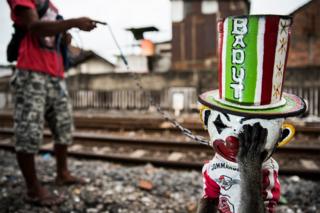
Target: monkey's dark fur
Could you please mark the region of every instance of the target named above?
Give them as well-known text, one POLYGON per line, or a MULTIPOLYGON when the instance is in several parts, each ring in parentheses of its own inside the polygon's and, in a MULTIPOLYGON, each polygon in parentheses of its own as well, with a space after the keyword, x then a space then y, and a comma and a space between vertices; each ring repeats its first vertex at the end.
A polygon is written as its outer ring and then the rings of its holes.
MULTIPOLYGON (((240 147, 238 152, 237 161, 239 165, 240 175, 241 183, 240 181, 241 194, 241 198, 239 210, 240 213, 264 213, 266 212, 262 195, 262 164, 265 159, 267 155, 267 151, 263 151, 265 145, 267 134, 268 134, 267 129, 264 129, 259 123, 255 123, 253 126, 247 125, 243 125, 243 131, 239 135, 240 147)), ((218 211, 217 206, 220 198, 215 199, 203 198, 199 201, 198 213, 215 213, 218 211)))
POLYGON ((268 152, 262 150, 264 150, 267 134, 267 129, 262 128, 262 127, 259 123, 255 123, 252 127, 249 125, 243 125, 243 131, 239 135, 240 146, 238 154, 238 162, 240 171, 240 175, 241 183, 240 181, 241 195, 240 207, 239 212, 242 213, 265 213, 265 208, 262 196, 262 164, 266 157, 268 152))
POLYGON ((219 201, 218 199, 202 198, 201 198, 199 202, 198 209, 197 208, 197 213, 216 213, 218 209, 218 205, 219 201))

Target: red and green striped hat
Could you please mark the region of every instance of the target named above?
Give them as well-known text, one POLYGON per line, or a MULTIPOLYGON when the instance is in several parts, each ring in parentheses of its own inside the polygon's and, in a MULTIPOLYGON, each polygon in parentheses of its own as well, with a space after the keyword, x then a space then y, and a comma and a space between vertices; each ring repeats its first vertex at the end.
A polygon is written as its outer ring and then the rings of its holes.
POLYGON ((293 116, 304 113, 306 106, 302 98, 290 94, 283 93, 283 84, 286 67, 289 46, 290 34, 292 19, 287 16, 265 15, 252 15, 248 16, 236 16, 225 18, 218 23, 219 33, 219 89, 203 93, 199 96, 199 101, 206 106, 235 114, 258 117, 284 117, 293 116))

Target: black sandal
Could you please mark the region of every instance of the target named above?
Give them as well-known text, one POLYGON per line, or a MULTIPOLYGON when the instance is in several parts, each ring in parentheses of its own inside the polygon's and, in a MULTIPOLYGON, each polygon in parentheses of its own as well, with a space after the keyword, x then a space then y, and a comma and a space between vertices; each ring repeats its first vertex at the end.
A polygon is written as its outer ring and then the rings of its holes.
POLYGON ((61 204, 65 201, 63 197, 60 195, 55 195, 49 194, 43 198, 39 198, 37 197, 33 198, 27 195, 24 198, 24 200, 25 202, 35 206, 47 207, 56 206, 61 204))

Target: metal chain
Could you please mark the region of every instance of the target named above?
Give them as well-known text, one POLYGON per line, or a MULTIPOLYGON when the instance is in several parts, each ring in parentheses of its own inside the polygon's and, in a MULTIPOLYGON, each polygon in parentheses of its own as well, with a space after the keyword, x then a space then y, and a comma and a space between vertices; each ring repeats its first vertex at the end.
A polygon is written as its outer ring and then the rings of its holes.
MULTIPOLYGON (((168 121, 176 128, 180 130, 182 134, 188 137, 194 141, 201 144, 209 146, 209 142, 206 138, 199 135, 196 135, 192 133, 192 131, 184 127, 174 118, 169 114, 163 110, 161 108, 158 104, 157 105, 152 97, 150 92, 146 92, 141 82, 141 78, 137 73, 131 72, 130 73, 135 80, 136 81, 136 85, 143 93, 147 95, 150 105, 154 106, 157 110, 157 111, 164 119, 168 121)), ((127 71, 130 71, 130 68, 128 62, 123 53, 120 47, 109 24, 107 24, 108 28, 113 39, 120 53, 120 56, 126 67, 127 71)))

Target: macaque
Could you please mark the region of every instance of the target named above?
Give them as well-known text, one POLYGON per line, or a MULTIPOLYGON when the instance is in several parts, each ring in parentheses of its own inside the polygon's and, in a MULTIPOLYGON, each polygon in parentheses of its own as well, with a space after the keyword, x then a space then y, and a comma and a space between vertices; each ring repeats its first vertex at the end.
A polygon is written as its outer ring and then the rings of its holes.
POLYGON ((282 129, 283 118, 268 119, 254 118, 249 118, 225 113, 209 109, 201 110, 201 117, 204 124, 207 128, 210 136, 210 145, 214 147, 216 153, 212 160, 204 165, 202 173, 204 184, 203 195, 199 203, 198 209, 197 213, 212 213, 216 212, 229 213, 273 213, 280 197, 280 184, 278 180, 278 164, 271 156, 278 143, 289 137, 288 130, 287 128, 282 129))
POLYGON ((218 89, 207 91, 199 95, 201 121, 208 130, 210 138, 210 145, 216 150, 213 158, 203 166, 203 194, 199 204, 198 213, 273 213, 280 198, 280 184, 278 180, 278 163, 271 157, 276 147, 286 145, 294 135, 294 127, 284 123, 284 118, 296 116, 305 113, 306 105, 303 99, 293 94, 283 92, 286 66, 288 55, 291 30, 292 18, 288 16, 266 15, 243 15, 239 16, 232 16, 220 19, 218 23, 219 52, 218 75, 218 89))

